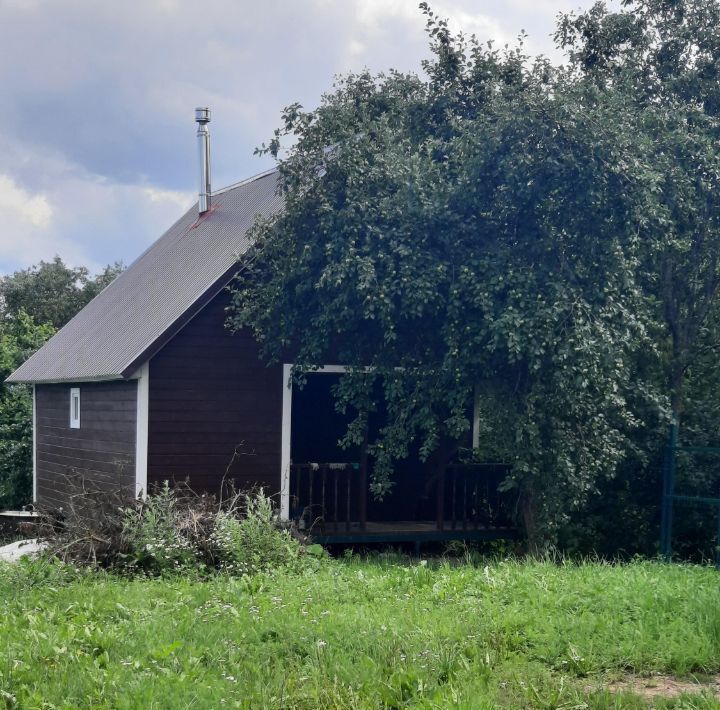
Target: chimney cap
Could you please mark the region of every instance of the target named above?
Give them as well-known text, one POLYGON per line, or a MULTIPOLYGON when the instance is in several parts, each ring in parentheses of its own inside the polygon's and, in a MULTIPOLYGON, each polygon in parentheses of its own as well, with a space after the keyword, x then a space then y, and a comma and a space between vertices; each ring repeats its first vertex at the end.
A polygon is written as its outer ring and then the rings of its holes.
POLYGON ((207 107, 199 107, 195 109, 195 121, 199 123, 204 124, 210 122, 211 116, 210 109, 207 107))

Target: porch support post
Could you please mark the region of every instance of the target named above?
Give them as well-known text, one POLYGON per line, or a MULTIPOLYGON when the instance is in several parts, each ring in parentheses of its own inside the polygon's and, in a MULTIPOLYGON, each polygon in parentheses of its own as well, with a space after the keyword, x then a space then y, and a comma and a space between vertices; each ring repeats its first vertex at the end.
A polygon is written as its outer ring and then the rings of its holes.
POLYGON ((149 360, 141 366, 137 373, 137 383, 136 432, 136 453, 135 486, 135 496, 144 498, 147 494, 148 484, 148 454, 149 432, 149 360))
POLYGON ((290 477, 291 455, 291 424, 292 402, 292 381, 291 377, 292 369, 292 364, 283 364, 282 415, 281 450, 280 491, 280 519, 287 522, 290 517, 290 477))
POLYGON ((366 424, 363 442, 361 446, 360 457, 360 477, 359 514, 360 530, 366 530, 367 516, 368 480, 368 456, 367 452, 368 442, 368 429, 366 424))
POLYGON ((34 383, 32 386, 32 464, 33 496, 32 500, 35 505, 37 502, 38 487, 37 472, 37 414, 36 391, 36 387, 34 383))
POLYGON ((440 532, 444 529, 445 488, 446 466, 444 452, 439 462, 438 473, 437 498, 437 527, 440 532))

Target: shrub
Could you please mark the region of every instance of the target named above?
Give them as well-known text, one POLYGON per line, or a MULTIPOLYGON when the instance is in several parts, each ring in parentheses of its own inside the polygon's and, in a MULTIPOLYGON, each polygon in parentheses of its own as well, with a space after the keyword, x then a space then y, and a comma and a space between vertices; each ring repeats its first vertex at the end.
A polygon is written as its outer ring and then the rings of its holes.
POLYGON ((83 474, 77 471, 72 471, 64 475, 63 488, 68 492, 62 508, 46 508, 38 506, 38 523, 24 525, 28 537, 36 537, 46 542, 49 557, 58 557, 61 561, 93 566, 111 566, 122 555, 129 552, 128 542, 123 533, 124 506, 128 504, 128 494, 121 489, 101 489, 86 480, 83 474))
MULTIPOLYGON (((185 483, 173 486, 166 482, 143 499, 129 503, 122 491, 110 492, 94 488, 78 474, 66 477, 71 491, 66 508, 61 511, 43 511, 33 535, 47 541, 49 555, 71 563, 156 575, 178 571, 208 573, 218 569, 233 574, 249 574, 280 567, 291 567, 306 558, 302 542, 293 535, 293 529, 280 523, 273 501, 261 490, 249 493, 232 492, 219 502, 210 495, 197 495, 185 483)), ((317 555, 310 555, 310 559, 317 563, 317 555)))
POLYGON ((230 572, 245 574, 250 574, 271 568, 291 566, 299 560, 301 549, 299 541, 292 536, 289 530, 280 527, 276 512, 271 500, 261 491, 257 493, 244 495, 244 516, 238 517, 221 510, 216 517, 213 544, 218 556, 219 566, 230 572))
POLYGON ((167 480, 158 491, 124 510, 123 533, 127 541, 128 553, 119 556, 126 559, 130 565, 156 573, 200 566, 204 563, 197 547, 198 527, 203 529, 212 528, 212 516, 207 510, 202 497, 195 496, 197 505, 193 506, 170 487, 167 480))

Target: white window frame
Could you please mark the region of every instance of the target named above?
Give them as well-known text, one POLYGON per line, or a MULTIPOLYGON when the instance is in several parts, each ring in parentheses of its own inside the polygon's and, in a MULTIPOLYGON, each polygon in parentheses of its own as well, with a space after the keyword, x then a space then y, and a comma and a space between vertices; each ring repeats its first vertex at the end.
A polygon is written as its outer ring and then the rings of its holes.
POLYGON ((70 389, 70 429, 80 429, 81 413, 80 388, 75 387, 70 389), (76 402, 78 406, 75 406, 76 402))

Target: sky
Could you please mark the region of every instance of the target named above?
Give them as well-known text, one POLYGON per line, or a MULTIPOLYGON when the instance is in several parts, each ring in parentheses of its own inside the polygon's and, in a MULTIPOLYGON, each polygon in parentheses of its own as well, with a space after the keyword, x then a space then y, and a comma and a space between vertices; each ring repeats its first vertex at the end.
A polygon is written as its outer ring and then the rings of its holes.
MULTIPOLYGON (((60 256, 66 263, 95 271, 116 260, 129 264, 196 201, 197 177, 194 107, 211 107, 212 185, 216 190, 272 167, 271 159, 254 157, 253 150, 271 137, 283 107, 297 101, 309 108, 316 106, 336 75, 359 69, 417 71, 428 54, 423 18, 416 0, 82 0, 0 0, 0 275, 60 256)), ((543 53, 559 60, 551 38, 558 12, 588 8, 592 0, 442 0, 429 3, 436 13, 449 19, 451 27, 503 46, 524 30, 530 35, 526 47, 531 54, 543 53)))

